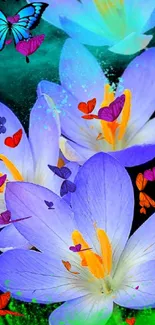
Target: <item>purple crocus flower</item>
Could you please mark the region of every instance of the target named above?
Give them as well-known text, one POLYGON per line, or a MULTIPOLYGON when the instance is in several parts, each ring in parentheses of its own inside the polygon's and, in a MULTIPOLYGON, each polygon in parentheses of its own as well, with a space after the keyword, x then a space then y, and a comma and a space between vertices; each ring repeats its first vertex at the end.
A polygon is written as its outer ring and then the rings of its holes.
POLYGON ((16 223, 16 227, 21 234, 37 248, 40 252, 21 250, 12 250, 0 255, 0 289, 10 291, 15 298, 25 301, 30 301, 35 298, 38 303, 50 303, 66 301, 62 306, 58 308, 51 314, 48 322, 52 325, 57 325, 63 322, 68 325, 73 324, 73 319, 82 318, 83 323, 92 324, 91 321, 95 319, 94 324, 98 324, 100 320, 104 325, 112 314, 114 303, 127 308, 140 309, 155 304, 155 251, 154 247, 155 227, 155 213, 129 238, 133 219, 134 197, 131 181, 124 167, 116 160, 108 154, 98 153, 89 159, 80 169, 76 177, 76 192, 72 194, 71 204, 72 208, 51 191, 38 185, 21 182, 7 183, 6 196, 7 208, 12 212, 12 218, 25 217, 31 212, 32 218, 16 223), (54 203, 55 210, 47 210, 44 203, 45 197, 54 203), (82 252, 73 252, 68 248, 80 244, 82 252), (17 296, 17 291, 21 291, 21 297, 17 296))
POLYGON ((60 116, 62 133, 66 138, 61 138, 61 148, 66 158, 72 161, 78 161, 81 165, 89 158, 97 152, 107 152, 120 161, 121 164, 127 167, 139 165, 148 161, 155 157, 155 138, 154 134, 155 124, 155 118, 148 120, 154 112, 155 102, 155 48, 150 48, 132 61, 125 70, 119 81, 115 94, 111 88, 107 79, 97 61, 87 49, 83 46, 68 38, 65 43, 61 55, 59 69, 61 85, 46 81, 41 81, 38 86, 38 95, 48 94, 54 101, 56 106, 61 112, 60 116), (79 103, 83 102, 85 103, 96 98, 96 105, 93 114, 98 114, 100 108, 108 107, 111 102, 123 94, 125 94, 125 103, 117 120, 111 123, 103 120, 95 119, 89 120, 82 118, 82 113, 78 108, 79 103))
MULTIPOLYGON (((61 180, 50 171, 47 164, 57 165, 59 161, 59 149, 60 127, 59 117, 57 112, 55 109, 53 101, 47 96, 39 96, 30 113, 29 134, 28 138, 23 127, 18 119, 12 111, 8 107, 1 103, 0 104, 0 114, 4 117, 0 119, 0 123, 6 123, 6 132, 0 133, 0 175, 6 174, 9 181, 27 181, 44 186, 52 190, 60 196, 60 190, 63 180, 61 180), (13 136, 20 128, 22 131, 22 136, 18 145, 12 148, 4 143, 6 143, 5 139, 13 136)), ((0 250, 3 251, 14 248, 30 248, 31 246, 21 234, 16 229, 13 225, 6 225, 1 222, 0 228, 6 227, 0 231, 0 250)), ((0 219, 1 217, 1 213, 6 210, 6 206, 4 196, 5 189, 6 188, 0 187, 0 219)), ((73 181, 79 167, 77 163, 68 162, 67 165, 72 172, 71 181, 73 181)), ((66 195, 66 198, 69 202, 69 196, 66 195)))
MULTIPOLYGON (((148 45, 152 38, 152 35, 146 35, 144 34, 155 26, 155 4, 154 0, 137 0, 139 1, 131 0, 79 0, 43 0, 49 5, 42 17, 50 23, 63 30, 71 37, 75 39, 80 43, 96 46, 108 46, 109 50, 115 53, 127 55, 133 54, 143 49, 148 45)), ((31 3, 35 0, 27 0, 28 3, 31 3)))

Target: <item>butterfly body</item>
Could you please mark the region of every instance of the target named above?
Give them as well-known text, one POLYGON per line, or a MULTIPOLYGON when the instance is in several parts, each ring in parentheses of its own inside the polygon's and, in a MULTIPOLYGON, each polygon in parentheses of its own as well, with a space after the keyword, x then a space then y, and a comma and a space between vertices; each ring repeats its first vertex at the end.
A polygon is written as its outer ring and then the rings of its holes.
POLYGON ((34 3, 27 5, 17 12, 14 16, 10 16, 6 17, 4 13, 0 10, 0 51, 3 50, 6 41, 7 33, 12 34, 13 36, 15 47, 18 43, 18 42, 23 40, 28 39, 31 37, 30 32, 30 30, 34 29, 39 23, 42 14, 48 5, 48 4, 40 2, 34 2, 34 3))

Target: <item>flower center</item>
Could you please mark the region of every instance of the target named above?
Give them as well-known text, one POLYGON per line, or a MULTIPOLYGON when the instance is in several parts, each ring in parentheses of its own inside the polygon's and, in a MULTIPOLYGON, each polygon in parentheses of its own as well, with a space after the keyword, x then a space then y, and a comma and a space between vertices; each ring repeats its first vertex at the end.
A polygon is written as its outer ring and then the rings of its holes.
MULTIPOLYGON (((107 122, 103 120, 100 121, 101 125, 102 133, 101 133, 104 138, 108 143, 112 145, 114 151, 115 149, 116 143, 118 140, 122 140, 126 131, 127 125, 130 117, 131 105, 131 94, 130 90, 126 89, 124 92, 125 98, 125 102, 123 108, 121 112, 121 119, 119 123, 118 122, 116 118, 113 122, 107 122), (118 131, 116 135, 116 132, 119 127, 119 133, 118 131)), ((101 102, 101 107, 105 107, 110 105, 115 99, 114 91, 113 93, 109 84, 106 84, 104 88, 104 98, 102 104, 101 102)), ((100 140, 100 137, 98 136, 97 140, 100 140)))
POLYGON ((104 22, 113 36, 116 38, 120 39, 125 36, 126 29, 125 28, 126 22, 124 8, 124 0, 102 0, 104 1, 98 0, 93 0, 99 12, 103 18, 104 22))
MULTIPOLYGON (((78 245, 78 247, 80 243, 81 249, 81 250, 76 252, 79 256, 81 260, 80 266, 83 268, 87 267, 91 275, 97 279, 104 279, 103 284, 103 290, 109 292, 111 291, 111 288, 109 280, 112 267, 112 248, 108 237, 105 231, 101 229, 97 228, 95 228, 98 241, 100 245, 100 250, 101 254, 99 255, 91 249, 90 249, 88 244, 81 234, 78 230, 74 230, 72 233, 72 240, 74 245, 78 245)), ((62 262, 69 272, 70 270, 72 265, 68 262, 69 261, 65 262, 70 264, 70 269, 67 268, 64 263, 64 261, 62 262)), ((75 274, 77 273, 73 272, 71 272, 75 274)))

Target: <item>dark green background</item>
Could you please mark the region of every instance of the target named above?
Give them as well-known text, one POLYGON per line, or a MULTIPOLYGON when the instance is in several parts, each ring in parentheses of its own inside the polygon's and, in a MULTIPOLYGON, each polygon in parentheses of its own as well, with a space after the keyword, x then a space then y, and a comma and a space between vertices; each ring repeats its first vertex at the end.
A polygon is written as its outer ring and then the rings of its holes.
MULTIPOLYGON (((0 101, 2 102, 12 109, 24 125, 26 132, 28 128, 29 112, 33 105, 36 99, 36 89, 38 82, 44 79, 59 83, 59 77, 58 70, 60 53, 67 35, 62 31, 42 20, 33 33, 33 35, 42 33, 46 35, 45 40, 37 52, 30 57, 30 62, 28 65, 25 61, 25 57, 16 51, 13 44, 7 45, 1 53, 0 51, 0 101)), ((10 309, 22 312, 26 315, 26 319, 20 318, 19 321, 14 317, 0 317, 0 324, 20 324, 27 325, 40 324, 47 325, 48 323, 47 319, 51 312, 56 306, 41 306, 34 304, 26 304, 12 300, 9 306, 10 309)), ((128 56, 117 55, 108 51, 107 47, 88 47, 91 52, 96 56, 111 82, 116 82, 128 64, 136 55, 128 56)), ((137 168, 127 168, 132 180, 135 192, 135 214, 132 232, 138 228, 154 211, 154 209, 147 209, 147 216, 139 214, 139 207, 138 192, 135 186, 135 179, 138 172, 142 172, 147 168, 155 167, 155 160, 137 168)), ((13 0, 0 1, 0 8, 7 16, 16 14, 17 11, 26 4, 26 1, 22 0, 17 1, 13 0)), ((147 186, 147 193, 155 200, 155 187, 154 183, 149 183, 147 186)), ((150 47, 155 46, 155 35, 149 46, 150 47)), ((148 34, 155 34, 155 29, 150 32, 148 34)))

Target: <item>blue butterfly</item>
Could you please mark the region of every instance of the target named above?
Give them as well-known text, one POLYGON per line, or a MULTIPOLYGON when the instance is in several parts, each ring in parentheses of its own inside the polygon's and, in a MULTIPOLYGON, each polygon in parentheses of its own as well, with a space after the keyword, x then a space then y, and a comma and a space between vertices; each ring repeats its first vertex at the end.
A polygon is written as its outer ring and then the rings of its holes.
POLYGON ((39 23, 42 14, 48 5, 48 4, 40 2, 34 2, 34 3, 27 5, 17 12, 15 16, 11 17, 6 17, 2 11, 0 9, 0 51, 4 49, 7 34, 12 32, 15 45, 16 46, 18 42, 24 39, 28 39, 31 37, 30 30, 35 28, 39 23))

